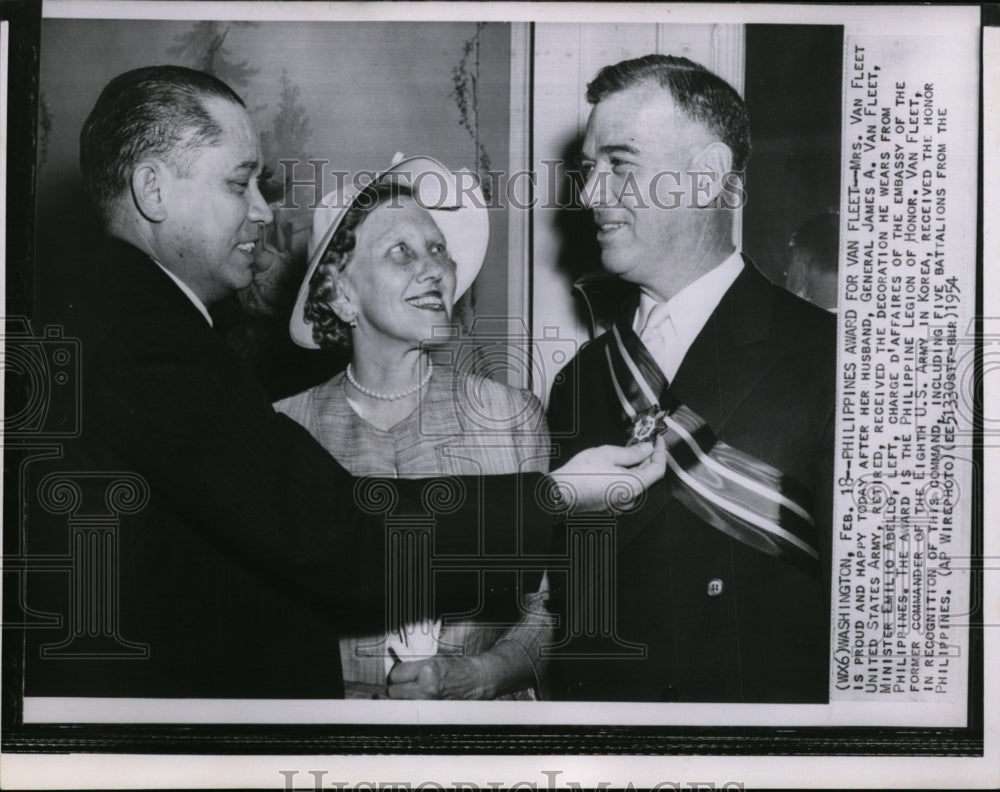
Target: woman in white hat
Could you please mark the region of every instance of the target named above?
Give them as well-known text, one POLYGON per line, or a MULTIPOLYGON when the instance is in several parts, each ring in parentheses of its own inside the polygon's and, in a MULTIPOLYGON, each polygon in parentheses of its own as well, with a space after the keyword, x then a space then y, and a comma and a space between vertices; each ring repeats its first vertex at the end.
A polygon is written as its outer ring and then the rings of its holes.
MULTIPOLYGON (((350 199, 331 193, 314 217, 309 266, 290 322, 293 339, 302 346, 324 349, 347 343, 353 356, 347 370, 321 385, 277 403, 275 407, 306 427, 351 474, 411 478, 443 475, 498 474, 547 469, 549 439, 541 405, 532 393, 433 362, 426 341, 451 335, 447 331, 456 299, 468 289, 482 265, 488 239, 487 209, 468 172, 451 173, 433 158, 401 159, 350 199)), ((523 597, 527 613, 510 629, 467 622, 410 624, 391 634, 348 637, 340 642, 347 697, 476 698, 533 698, 541 682, 540 646, 551 639, 551 620, 544 610, 544 590, 523 597)))

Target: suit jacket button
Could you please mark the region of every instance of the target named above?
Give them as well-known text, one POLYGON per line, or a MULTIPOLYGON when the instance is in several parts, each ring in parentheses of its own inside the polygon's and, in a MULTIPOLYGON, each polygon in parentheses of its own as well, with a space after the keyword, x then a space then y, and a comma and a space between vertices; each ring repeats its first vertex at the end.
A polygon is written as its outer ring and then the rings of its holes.
POLYGON ((719 596, 723 593, 724 587, 723 581, 718 578, 712 578, 707 585, 707 593, 709 597, 715 597, 719 596))

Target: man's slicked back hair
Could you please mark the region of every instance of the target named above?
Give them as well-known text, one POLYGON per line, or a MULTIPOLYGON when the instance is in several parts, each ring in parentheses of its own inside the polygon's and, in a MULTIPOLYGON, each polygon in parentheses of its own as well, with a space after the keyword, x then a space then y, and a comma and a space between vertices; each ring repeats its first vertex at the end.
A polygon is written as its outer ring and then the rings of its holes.
POLYGON ((586 99, 589 103, 595 104, 620 91, 647 83, 654 82, 669 91, 675 103, 691 120, 701 123, 717 135, 733 152, 733 171, 741 172, 745 169, 751 149, 749 119, 745 104, 737 92, 724 80, 700 65, 686 58, 666 55, 648 55, 604 67, 587 87, 586 99))
POLYGON ((145 156, 161 157, 183 176, 199 149, 219 143, 223 131, 205 108, 205 99, 216 98, 246 107, 240 96, 221 80, 207 73, 179 66, 164 65, 136 69, 117 76, 105 87, 83 126, 80 137, 80 164, 88 194, 103 217, 108 218, 116 200, 125 191, 134 168, 145 156))

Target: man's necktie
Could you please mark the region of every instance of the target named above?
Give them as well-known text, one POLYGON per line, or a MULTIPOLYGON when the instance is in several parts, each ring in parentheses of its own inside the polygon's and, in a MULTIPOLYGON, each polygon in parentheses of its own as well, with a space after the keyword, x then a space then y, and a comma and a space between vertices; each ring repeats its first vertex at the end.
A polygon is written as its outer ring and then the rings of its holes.
POLYGON ((673 345, 677 344, 677 337, 666 304, 662 303, 657 303, 650 312, 645 325, 640 334, 640 338, 643 344, 656 361, 666 377, 668 372, 668 363, 669 353, 673 345))

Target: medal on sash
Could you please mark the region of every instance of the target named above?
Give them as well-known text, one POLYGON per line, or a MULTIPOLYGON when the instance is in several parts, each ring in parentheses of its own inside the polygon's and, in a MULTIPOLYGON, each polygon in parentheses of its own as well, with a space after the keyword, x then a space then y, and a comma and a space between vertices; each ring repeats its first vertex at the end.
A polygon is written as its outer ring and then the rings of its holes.
MULTIPOLYGON (((776 468, 719 440, 709 425, 694 412, 668 393, 668 382, 656 362, 632 328, 619 321, 593 343, 601 345, 629 444, 655 439, 656 433, 664 436, 667 453, 667 482, 674 496, 708 524, 740 542, 818 573, 820 558, 815 524, 811 512, 811 496, 806 487, 776 468)), ((594 317, 587 278, 576 284, 594 317)))

